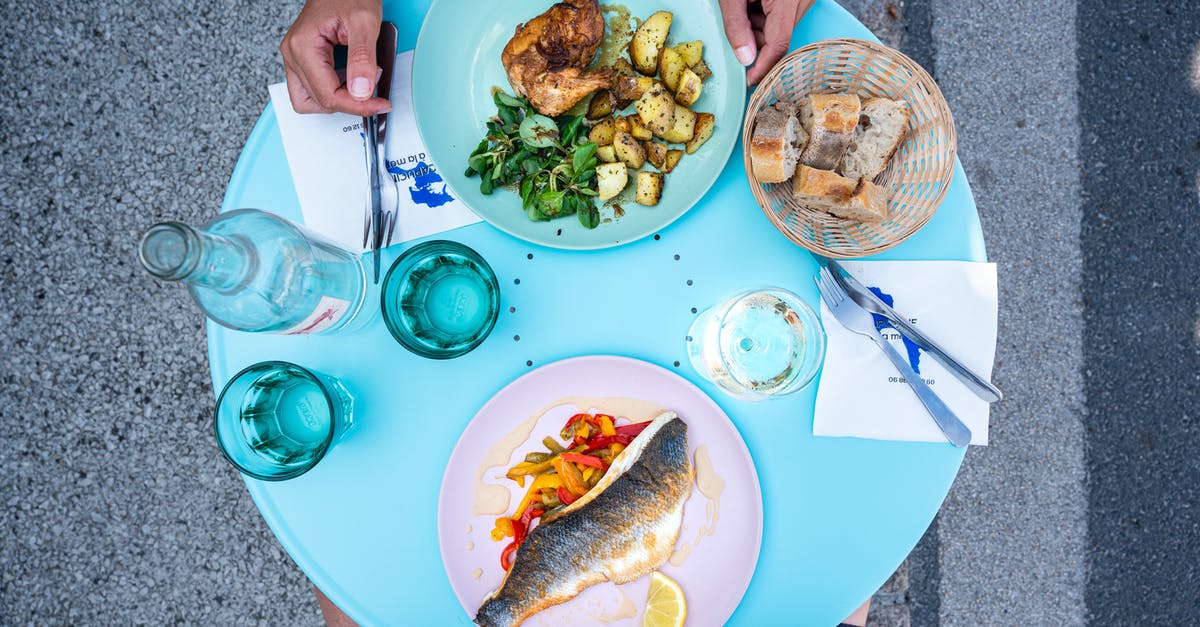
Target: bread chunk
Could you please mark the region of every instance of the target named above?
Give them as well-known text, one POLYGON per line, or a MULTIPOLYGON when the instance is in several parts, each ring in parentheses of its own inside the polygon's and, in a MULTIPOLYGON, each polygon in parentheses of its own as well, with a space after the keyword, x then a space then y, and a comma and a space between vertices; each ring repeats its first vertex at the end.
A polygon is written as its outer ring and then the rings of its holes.
POLYGON ((846 219, 876 224, 886 218, 888 205, 888 195, 885 189, 869 181, 861 179, 857 181, 839 175, 832 171, 816 169, 800 164, 793 179, 793 193, 798 203, 803 207, 828 213, 846 219))
POLYGON ((810 167, 823 170, 832 170, 839 166, 845 153, 853 138, 861 110, 861 103, 857 95, 849 94, 813 94, 802 101, 800 115, 802 127, 809 134, 809 139, 799 158, 799 162, 810 167))
POLYGON ((846 177, 854 179, 863 178, 871 181, 882 172, 902 142, 906 133, 910 114, 907 103, 902 100, 893 100, 885 98, 875 98, 863 102, 859 125, 855 130, 853 139, 842 161, 838 171, 846 177))
POLYGON ((800 150, 807 138, 796 116, 796 106, 780 101, 758 113, 756 117, 750 148, 752 170, 756 179, 763 183, 776 183, 788 180, 794 173, 800 150))

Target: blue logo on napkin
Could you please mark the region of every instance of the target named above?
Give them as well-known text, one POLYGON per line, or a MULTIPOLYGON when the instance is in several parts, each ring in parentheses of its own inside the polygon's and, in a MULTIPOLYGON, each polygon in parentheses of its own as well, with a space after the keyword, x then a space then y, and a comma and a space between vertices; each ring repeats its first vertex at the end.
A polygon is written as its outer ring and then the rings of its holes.
MULTIPOLYGON (((901 334, 902 341, 907 353, 908 360, 912 368, 917 374, 921 373, 919 365, 920 359, 920 348, 907 337, 901 334)), ((891 328, 899 332, 886 317, 872 313, 873 318, 877 329, 881 331, 886 328, 891 328)), ((894 297, 875 287, 869 287, 868 289, 890 307, 894 307, 894 297)))
POLYGON ((443 179, 432 166, 422 161, 417 163, 412 169, 406 169, 397 164, 391 165, 387 169, 399 183, 409 183, 408 188, 412 201, 417 204, 432 208, 440 206, 454 200, 448 191, 443 179), (441 183, 439 187, 434 186, 441 183))

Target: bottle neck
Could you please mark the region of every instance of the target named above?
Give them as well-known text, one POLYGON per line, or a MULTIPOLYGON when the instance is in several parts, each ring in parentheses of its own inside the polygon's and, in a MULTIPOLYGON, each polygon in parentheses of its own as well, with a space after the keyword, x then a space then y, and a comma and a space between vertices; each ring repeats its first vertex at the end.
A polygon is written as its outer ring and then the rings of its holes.
POLYGON ((230 238, 198 230, 179 222, 164 222, 152 226, 142 238, 140 248, 140 262, 151 274, 163 280, 181 281, 219 290, 231 289, 243 282, 252 265, 253 253, 244 243, 230 238))

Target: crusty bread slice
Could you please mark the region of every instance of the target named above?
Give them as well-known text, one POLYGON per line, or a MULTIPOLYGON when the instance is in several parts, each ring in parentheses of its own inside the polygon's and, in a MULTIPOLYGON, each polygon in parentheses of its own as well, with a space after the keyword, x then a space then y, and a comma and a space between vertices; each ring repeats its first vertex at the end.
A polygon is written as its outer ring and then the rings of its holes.
POLYGON ((756 117, 750 150, 752 168, 755 178, 761 183, 774 183, 786 181, 793 175, 801 147, 806 137, 796 116, 796 106, 780 101, 758 113, 756 117))
POLYGON ((873 98, 863 103, 858 127, 854 130, 854 137, 842 161, 838 171, 848 178, 872 180, 886 168, 889 161, 903 140, 906 133, 910 113, 906 102, 902 100, 893 100, 885 98, 873 98))
POLYGON ((854 136, 854 130, 858 124, 862 104, 856 94, 814 94, 802 100, 800 115, 802 126, 809 135, 809 140, 799 158, 800 163, 820 170, 834 170, 841 162, 842 158, 854 136))
POLYGON ((857 181, 839 175, 831 171, 816 169, 800 164, 793 179, 793 193, 798 203, 804 207, 828 213, 843 218, 862 222, 877 223, 886 218, 888 206, 888 197, 885 189, 869 181, 861 179, 857 181))

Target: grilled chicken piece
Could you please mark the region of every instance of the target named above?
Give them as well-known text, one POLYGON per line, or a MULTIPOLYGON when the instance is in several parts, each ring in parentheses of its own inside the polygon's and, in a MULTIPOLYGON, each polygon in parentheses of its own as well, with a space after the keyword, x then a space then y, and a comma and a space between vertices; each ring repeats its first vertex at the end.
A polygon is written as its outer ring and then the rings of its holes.
POLYGON ((550 9, 526 23, 518 26, 513 37, 505 46, 501 58, 511 85, 518 94, 526 98, 539 113, 549 116, 561 115, 589 94, 612 85, 615 75, 611 67, 588 72, 587 67, 596 55, 603 39, 604 23, 597 0, 568 0, 553 5, 550 9))
POLYGON ((614 461, 607 474, 589 492, 570 505, 542 519, 516 551, 513 563, 499 589, 487 597, 473 620, 484 627, 512 627, 545 608, 571 600, 588 587, 608 580, 621 585, 656 570, 671 556, 680 531, 684 504, 692 490, 692 469, 688 457, 687 425, 671 411, 657 417, 614 461))

